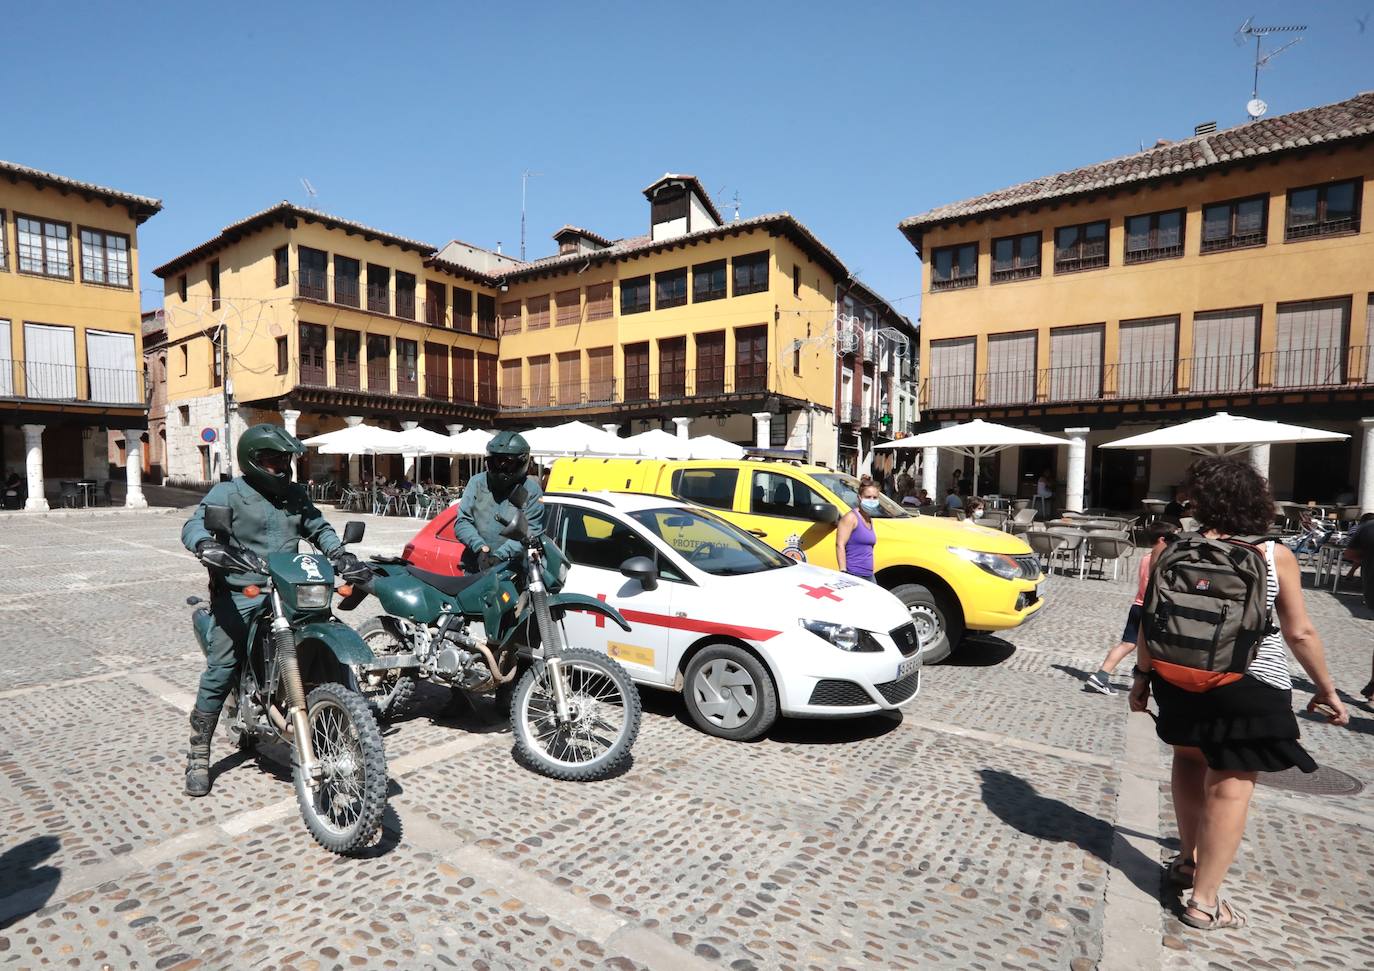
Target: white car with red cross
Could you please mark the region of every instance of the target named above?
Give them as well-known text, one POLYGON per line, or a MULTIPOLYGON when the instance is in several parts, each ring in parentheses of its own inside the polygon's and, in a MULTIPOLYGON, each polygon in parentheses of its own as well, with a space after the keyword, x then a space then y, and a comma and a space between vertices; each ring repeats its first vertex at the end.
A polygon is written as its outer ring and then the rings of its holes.
POLYGON ((752 739, 768 731, 779 715, 815 718, 855 716, 902 707, 917 697, 921 674, 921 649, 911 616, 900 600, 875 584, 820 567, 796 562, 707 510, 658 497, 612 493, 554 494, 545 496, 545 533, 559 544, 571 563, 563 590, 600 598, 621 612, 633 629, 627 633, 592 613, 568 614, 564 622, 570 644, 602 649, 619 661, 637 683, 681 692, 693 721, 707 733, 735 740, 752 739))

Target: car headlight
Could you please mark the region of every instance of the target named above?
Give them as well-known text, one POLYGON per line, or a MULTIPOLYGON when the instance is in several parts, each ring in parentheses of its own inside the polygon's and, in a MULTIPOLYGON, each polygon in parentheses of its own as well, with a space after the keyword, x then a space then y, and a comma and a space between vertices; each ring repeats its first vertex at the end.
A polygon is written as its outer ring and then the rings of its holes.
POLYGON ((849 652, 880 652, 884 649, 868 632, 854 627, 825 621, 799 619, 799 625, 842 650, 849 652))
POLYGON ((331 587, 326 584, 298 584, 295 588, 297 606, 304 609, 317 608, 326 608, 330 602, 331 587))
POLYGON ((1020 575, 1020 567, 1016 560, 1007 554, 989 553, 951 546, 947 548, 949 552, 976 565, 984 571, 1004 579, 1017 579, 1020 575))

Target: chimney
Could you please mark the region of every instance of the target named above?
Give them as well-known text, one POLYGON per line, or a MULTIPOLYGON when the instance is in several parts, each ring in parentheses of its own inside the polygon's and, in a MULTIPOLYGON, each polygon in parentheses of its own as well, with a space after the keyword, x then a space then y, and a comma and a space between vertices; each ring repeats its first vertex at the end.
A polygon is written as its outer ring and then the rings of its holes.
POLYGON ((1216 121, 1208 121, 1196 125, 1194 131, 1194 135, 1197 136, 1214 133, 1217 129, 1217 125, 1216 121))

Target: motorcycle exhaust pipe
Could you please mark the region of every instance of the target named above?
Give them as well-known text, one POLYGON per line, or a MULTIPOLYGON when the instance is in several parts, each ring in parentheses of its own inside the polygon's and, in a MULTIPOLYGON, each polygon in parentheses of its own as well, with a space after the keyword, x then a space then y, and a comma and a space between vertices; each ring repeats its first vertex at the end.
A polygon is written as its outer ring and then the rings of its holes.
POLYGON ((289 713, 294 731, 298 754, 304 776, 311 787, 317 786, 322 773, 313 749, 313 739, 310 732, 303 686, 299 668, 294 634, 287 619, 279 616, 273 620, 272 629, 277 658, 281 673, 281 679, 286 689, 289 713))

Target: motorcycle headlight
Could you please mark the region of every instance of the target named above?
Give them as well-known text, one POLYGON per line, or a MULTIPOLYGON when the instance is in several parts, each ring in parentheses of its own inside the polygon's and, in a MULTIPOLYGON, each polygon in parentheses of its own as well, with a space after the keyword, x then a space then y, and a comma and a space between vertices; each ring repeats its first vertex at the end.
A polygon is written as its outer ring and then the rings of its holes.
POLYGON ((976 565, 986 572, 1004 579, 1016 579, 1020 574, 1020 566, 1011 556, 1003 554, 983 552, 957 547, 948 547, 947 551, 976 565))
POLYGON ((825 621, 799 619, 800 626, 842 650, 849 652, 881 652, 883 648, 867 632, 854 627, 825 621))
POLYGON ((329 607, 331 588, 326 584, 298 584, 295 588, 297 607, 304 609, 315 609, 329 607))

